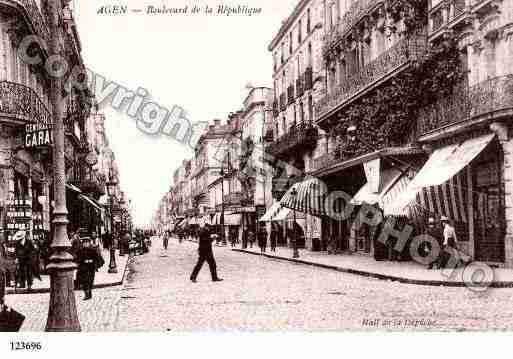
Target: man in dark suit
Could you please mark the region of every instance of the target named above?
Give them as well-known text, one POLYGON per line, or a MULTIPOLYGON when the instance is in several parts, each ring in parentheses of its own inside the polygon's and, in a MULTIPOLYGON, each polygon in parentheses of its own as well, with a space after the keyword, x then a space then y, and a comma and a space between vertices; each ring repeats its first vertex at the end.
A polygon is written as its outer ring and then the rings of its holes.
POLYGON ((212 243, 214 239, 211 235, 210 225, 206 222, 200 230, 199 237, 199 241, 198 252, 199 256, 198 261, 189 279, 194 283, 196 283, 196 279, 199 272, 205 261, 208 263, 211 273, 212 281, 217 282, 224 280, 217 276, 217 272, 215 259, 213 253, 212 247, 212 243))

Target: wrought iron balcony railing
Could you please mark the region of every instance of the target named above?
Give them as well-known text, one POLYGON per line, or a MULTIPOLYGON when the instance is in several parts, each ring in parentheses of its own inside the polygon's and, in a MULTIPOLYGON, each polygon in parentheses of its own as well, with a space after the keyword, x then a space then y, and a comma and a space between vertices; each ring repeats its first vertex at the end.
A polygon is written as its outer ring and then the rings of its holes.
POLYGON ((360 0, 358 1, 353 1, 352 5, 348 9, 335 27, 331 31, 327 33, 326 38, 327 43, 334 45, 359 22, 367 15, 369 11, 373 9, 379 4, 384 2, 384 0, 360 0))
POLYGON ((318 139, 318 132, 317 128, 310 124, 300 124, 291 128, 291 130, 266 147, 266 152, 274 156, 278 156, 287 152, 299 149, 303 151, 314 149, 318 139))
POLYGON ((402 68, 406 69, 409 65, 421 57, 426 52, 427 46, 427 36, 420 34, 418 35, 413 35, 398 42, 391 48, 366 65, 358 71, 348 77, 344 83, 319 100, 316 106, 317 118, 318 122, 324 120, 327 115, 332 111, 341 108, 366 90, 376 85, 380 80, 402 68))
POLYGON ((49 45, 50 43, 50 34, 49 29, 45 20, 39 9, 39 8, 34 0, 14 0, 10 1, 0 1, 2 3, 8 3, 9 6, 14 1, 25 13, 25 17, 30 21, 35 33, 49 45))
POLYGON ((466 4, 466 0, 444 0, 440 3, 443 5, 437 5, 435 9, 431 12, 430 16, 431 20, 430 35, 436 32, 446 25, 450 23, 454 23, 460 20, 465 18, 465 14, 471 15, 467 9, 466 4))
POLYGON ((470 87, 465 84, 463 84, 454 89, 452 96, 443 98, 432 105, 420 109, 418 115, 418 123, 417 127, 418 135, 421 136, 435 130, 452 124, 461 123, 480 116, 492 113, 496 113, 506 110, 513 110, 513 73, 512 75, 502 76, 489 79, 470 87))
POLYGON ((5 117, 28 123, 52 124, 50 112, 37 93, 30 88, 21 84, 5 81, 0 81, 0 114, 5 117))

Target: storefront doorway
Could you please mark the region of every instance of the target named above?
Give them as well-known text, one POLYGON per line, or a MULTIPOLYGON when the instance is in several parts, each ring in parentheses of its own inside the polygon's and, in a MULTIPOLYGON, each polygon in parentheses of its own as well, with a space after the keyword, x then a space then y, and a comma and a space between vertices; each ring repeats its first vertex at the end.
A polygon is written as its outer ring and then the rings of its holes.
POLYGON ((474 231, 476 260, 487 262, 505 263, 505 254, 504 231, 505 227, 504 214, 504 196, 501 189, 501 182, 500 178, 502 158, 501 150, 496 141, 494 140, 472 165, 473 179, 474 231))

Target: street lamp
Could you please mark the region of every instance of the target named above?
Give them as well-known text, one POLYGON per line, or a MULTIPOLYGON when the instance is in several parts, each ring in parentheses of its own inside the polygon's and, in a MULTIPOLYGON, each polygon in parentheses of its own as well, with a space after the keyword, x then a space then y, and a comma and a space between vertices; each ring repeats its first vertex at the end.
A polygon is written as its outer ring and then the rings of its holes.
POLYGON ((113 217, 114 199, 114 195, 116 187, 118 183, 115 176, 109 175, 109 180, 106 184, 108 194, 109 198, 110 208, 110 226, 111 230, 110 237, 111 235, 110 242, 110 246, 109 250, 110 254, 110 260, 108 273, 118 273, 116 261, 115 256, 115 251, 114 222, 113 217))
MULTIPOLYGON (((73 261, 73 256, 68 252, 71 246, 67 231, 67 226, 69 222, 67 217, 68 213, 66 206, 66 192, 65 188, 66 180, 65 172, 63 107, 64 103, 63 94, 63 78, 59 76, 51 77, 50 99, 52 112, 54 137, 53 153, 54 197, 55 204, 53 221, 54 227, 54 234, 51 246, 52 253, 47 270, 50 275, 50 301, 45 332, 77 332, 81 330, 76 307, 73 278, 76 265, 73 261)), ((64 7, 60 0, 47 1, 48 25, 51 38, 49 45, 49 51, 52 56, 60 56, 60 47, 61 29, 59 12, 64 7)))
POLYGON ((293 187, 291 192, 291 196, 293 199, 293 250, 293 258, 299 258, 299 253, 297 245, 296 221, 296 201, 298 193, 295 187, 293 187))

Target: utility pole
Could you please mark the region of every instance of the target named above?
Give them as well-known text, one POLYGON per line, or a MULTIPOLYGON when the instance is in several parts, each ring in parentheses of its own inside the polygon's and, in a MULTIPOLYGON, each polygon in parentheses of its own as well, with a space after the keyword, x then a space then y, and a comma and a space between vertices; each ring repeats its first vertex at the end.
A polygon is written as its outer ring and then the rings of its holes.
MULTIPOLYGON (((71 247, 67 232, 68 216, 66 205, 64 148, 63 99, 63 90, 62 77, 52 77, 50 95, 54 125, 53 169, 54 175, 54 197, 55 201, 54 218, 54 235, 51 245, 53 253, 50 259, 50 263, 47 268, 51 279, 51 290, 49 308, 46 328, 46 332, 77 332, 81 330, 78 318, 75 299, 73 278, 76 267, 72 255, 68 252, 71 247)), ((48 21, 51 39, 49 44, 50 56, 60 56, 61 21, 62 0, 50 0, 48 3, 49 17, 48 21)))

